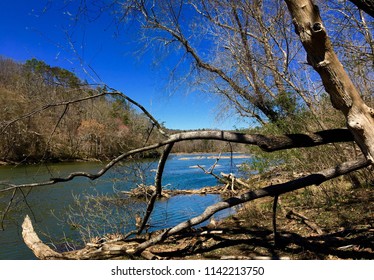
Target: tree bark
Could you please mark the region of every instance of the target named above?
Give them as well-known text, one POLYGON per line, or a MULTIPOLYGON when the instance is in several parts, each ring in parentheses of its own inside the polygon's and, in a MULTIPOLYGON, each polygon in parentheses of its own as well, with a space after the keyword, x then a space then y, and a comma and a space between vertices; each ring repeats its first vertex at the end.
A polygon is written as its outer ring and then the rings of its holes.
POLYGON ((55 259, 63 259, 64 257, 59 253, 58 253, 50 248, 50 247, 43 243, 35 232, 32 225, 31 220, 28 215, 27 215, 24 220, 22 227, 23 231, 22 232, 22 236, 25 243, 33 252, 37 258, 46 260, 55 259))
POLYGON ((319 74, 322 80, 324 86, 331 99, 333 106, 344 114, 347 122, 347 126, 354 136, 355 140, 368 160, 374 163, 374 109, 367 106, 363 101, 358 91, 347 74, 334 51, 329 37, 321 19, 318 7, 314 4, 312 0, 285 0, 292 17, 296 32, 299 36, 302 43, 307 53, 307 58, 308 62, 319 74))

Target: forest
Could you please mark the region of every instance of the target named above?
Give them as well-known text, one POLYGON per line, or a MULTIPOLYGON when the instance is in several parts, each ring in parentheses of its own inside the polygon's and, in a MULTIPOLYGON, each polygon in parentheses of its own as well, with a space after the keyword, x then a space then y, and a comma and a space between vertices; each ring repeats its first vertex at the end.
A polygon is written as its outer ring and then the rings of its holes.
POLYGON ((10 193, 8 208, 2 212, 5 217, 18 191, 72 181, 81 176, 95 181, 116 165, 134 157, 155 157, 159 158, 153 186, 141 186, 140 191, 145 193, 146 206, 143 212, 132 217, 137 228, 129 232, 116 232, 104 237, 95 237, 82 248, 66 252, 59 252, 40 241, 28 215, 23 222, 23 239, 39 259, 143 259, 198 258, 244 259, 262 258, 369 259, 373 257, 374 114, 373 75, 374 48, 373 31, 373 4, 369 1, 314 1, 308 0, 262 1, 179 1, 167 0, 156 3, 136 0, 89 8, 83 2, 76 14, 85 14, 81 21, 108 12, 119 27, 139 23, 139 43, 157 57, 159 53, 179 57, 170 79, 180 79, 208 94, 221 97, 222 116, 231 109, 241 117, 250 119, 253 125, 240 131, 203 130, 189 131, 168 130, 139 103, 108 85, 92 85, 82 81, 71 72, 34 59, 21 64, 2 57, 0 64, 1 132, 1 160, 10 163, 81 159, 88 160, 106 160, 102 169, 95 173, 76 171, 64 177, 53 177, 46 181, 21 184, 4 183, 0 193, 10 193), (252 156, 245 169, 248 175, 244 178, 237 178, 231 174, 214 174, 214 167, 202 170, 216 178, 221 184, 222 201, 209 206, 200 214, 174 226, 149 233, 148 223, 156 202, 164 196, 163 174, 166 161, 172 152, 205 152, 244 151, 252 156), (237 216, 217 223, 212 216, 218 212, 238 205, 242 207, 237 216), (194 228, 206 221, 210 221, 210 227, 194 228))
MULTIPOLYGON (((90 85, 86 82, 82 81, 73 73, 65 69, 48 65, 44 62, 33 58, 22 64, 6 58, 0 58, 0 112, 2 136, 0 140, 0 163, 9 164, 72 161, 82 160, 89 161, 107 160, 148 143, 155 143, 161 139, 157 130, 154 131, 146 116, 123 96, 114 94, 110 95, 104 87, 90 85)), ((209 141, 196 141, 181 143, 173 149, 177 153, 225 151, 223 145, 209 141)), ((141 157, 146 158, 158 156, 159 151, 141 155, 141 157)))

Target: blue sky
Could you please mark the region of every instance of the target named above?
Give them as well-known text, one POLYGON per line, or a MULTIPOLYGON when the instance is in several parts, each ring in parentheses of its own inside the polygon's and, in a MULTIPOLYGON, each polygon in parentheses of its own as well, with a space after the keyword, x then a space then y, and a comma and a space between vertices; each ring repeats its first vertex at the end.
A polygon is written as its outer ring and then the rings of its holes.
POLYGON ((148 52, 140 57, 133 54, 140 45, 135 44, 136 34, 127 32, 115 37, 115 29, 109 17, 102 17, 92 23, 81 25, 71 28, 73 11, 68 8, 62 8, 64 1, 32 0, 28 1, 14 0, 12 1, 1 1, 0 8, 0 55, 22 62, 31 58, 42 60, 51 65, 63 67, 76 73, 82 78, 89 80, 84 71, 90 72, 93 78, 123 92, 140 103, 151 112, 158 121, 164 122, 166 127, 174 129, 230 129, 247 127, 248 125, 234 117, 216 118, 217 106, 218 101, 212 97, 196 92, 189 92, 188 85, 182 85, 177 92, 167 90, 168 71, 164 64, 153 66, 154 54, 148 52), (99 77, 95 77, 91 70, 95 71, 99 77))

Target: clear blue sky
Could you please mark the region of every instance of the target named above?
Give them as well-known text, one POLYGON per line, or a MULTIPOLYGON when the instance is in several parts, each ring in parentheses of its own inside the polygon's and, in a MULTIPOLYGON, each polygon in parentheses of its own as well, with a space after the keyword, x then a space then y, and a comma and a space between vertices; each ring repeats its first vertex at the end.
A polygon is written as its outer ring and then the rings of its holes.
POLYGON ((0 8, 0 55, 22 62, 31 58, 42 60, 51 65, 63 67, 76 73, 82 78, 89 80, 85 75, 84 69, 92 73, 89 67, 95 70, 101 80, 97 80, 123 92, 140 103, 151 112, 158 121, 165 122, 166 127, 176 129, 196 129, 205 128, 230 129, 248 127, 246 123, 241 122, 235 117, 229 117, 216 121, 217 100, 195 92, 187 94, 188 85, 182 85, 178 92, 172 93, 167 90, 168 72, 162 65, 156 67, 152 66, 154 58, 152 53, 148 53, 140 57, 133 54, 138 46, 132 43, 136 40, 135 33, 123 33, 117 38, 114 34, 115 29, 109 18, 102 17, 92 23, 71 28, 73 11, 63 7, 64 1, 31 0, 27 1, 19 0, 1 1, 0 8), (75 55, 70 43, 74 44, 75 55), (82 58, 84 62, 82 68, 82 61, 78 58, 82 58))

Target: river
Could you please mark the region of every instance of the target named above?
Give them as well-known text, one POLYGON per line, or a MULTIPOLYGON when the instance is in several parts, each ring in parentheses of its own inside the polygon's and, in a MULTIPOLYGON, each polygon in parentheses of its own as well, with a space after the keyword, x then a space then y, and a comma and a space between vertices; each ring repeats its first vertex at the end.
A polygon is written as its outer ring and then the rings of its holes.
MULTIPOLYGON (((12 203, 12 210, 8 213, 4 222, 4 230, 0 232, 0 259, 7 260, 36 259, 23 242, 21 234, 21 224, 26 214, 31 217, 35 228, 44 242, 51 242, 49 236, 56 240, 76 240, 80 238, 79 233, 65 222, 69 207, 74 204, 74 197, 83 197, 87 195, 104 194, 108 195, 129 190, 139 183, 153 184, 157 161, 140 161, 132 164, 124 164, 109 171, 102 177, 94 181, 82 177, 76 178, 71 181, 48 186, 34 188, 29 192, 22 193, 18 191, 12 203), (22 198, 27 195, 27 204, 22 198)), ((170 189, 197 189, 207 186, 213 186, 217 184, 216 178, 204 173, 197 165, 209 169, 216 161, 218 155, 210 154, 184 154, 182 155, 171 155, 167 161, 163 178, 163 186, 170 189)), ((219 195, 181 195, 157 202, 151 218, 151 230, 173 226, 185 220, 201 213, 207 206, 217 202, 221 199, 219 195)), ((18 183, 39 182, 54 177, 63 176, 75 171, 97 172, 105 164, 93 162, 83 162, 79 163, 63 163, 43 165, 5 166, 0 167, 0 182, 18 183)), ((238 173, 240 164, 249 160, 249 157, 243 154, 223 154, 214 169, 215 174, 222 172, 229 173, 238 173)), ((11 193, 0 195, 0 215, 2 215, 11 197, 11 193)), ((144 211, 144 203, 132 201, 128 208, 140 212, 144 211)), ((232 214, 233 209, 217 213, 219 218, 232 214)), ((125 226, 122 231, 130 231, 129 226, 125 226)))

